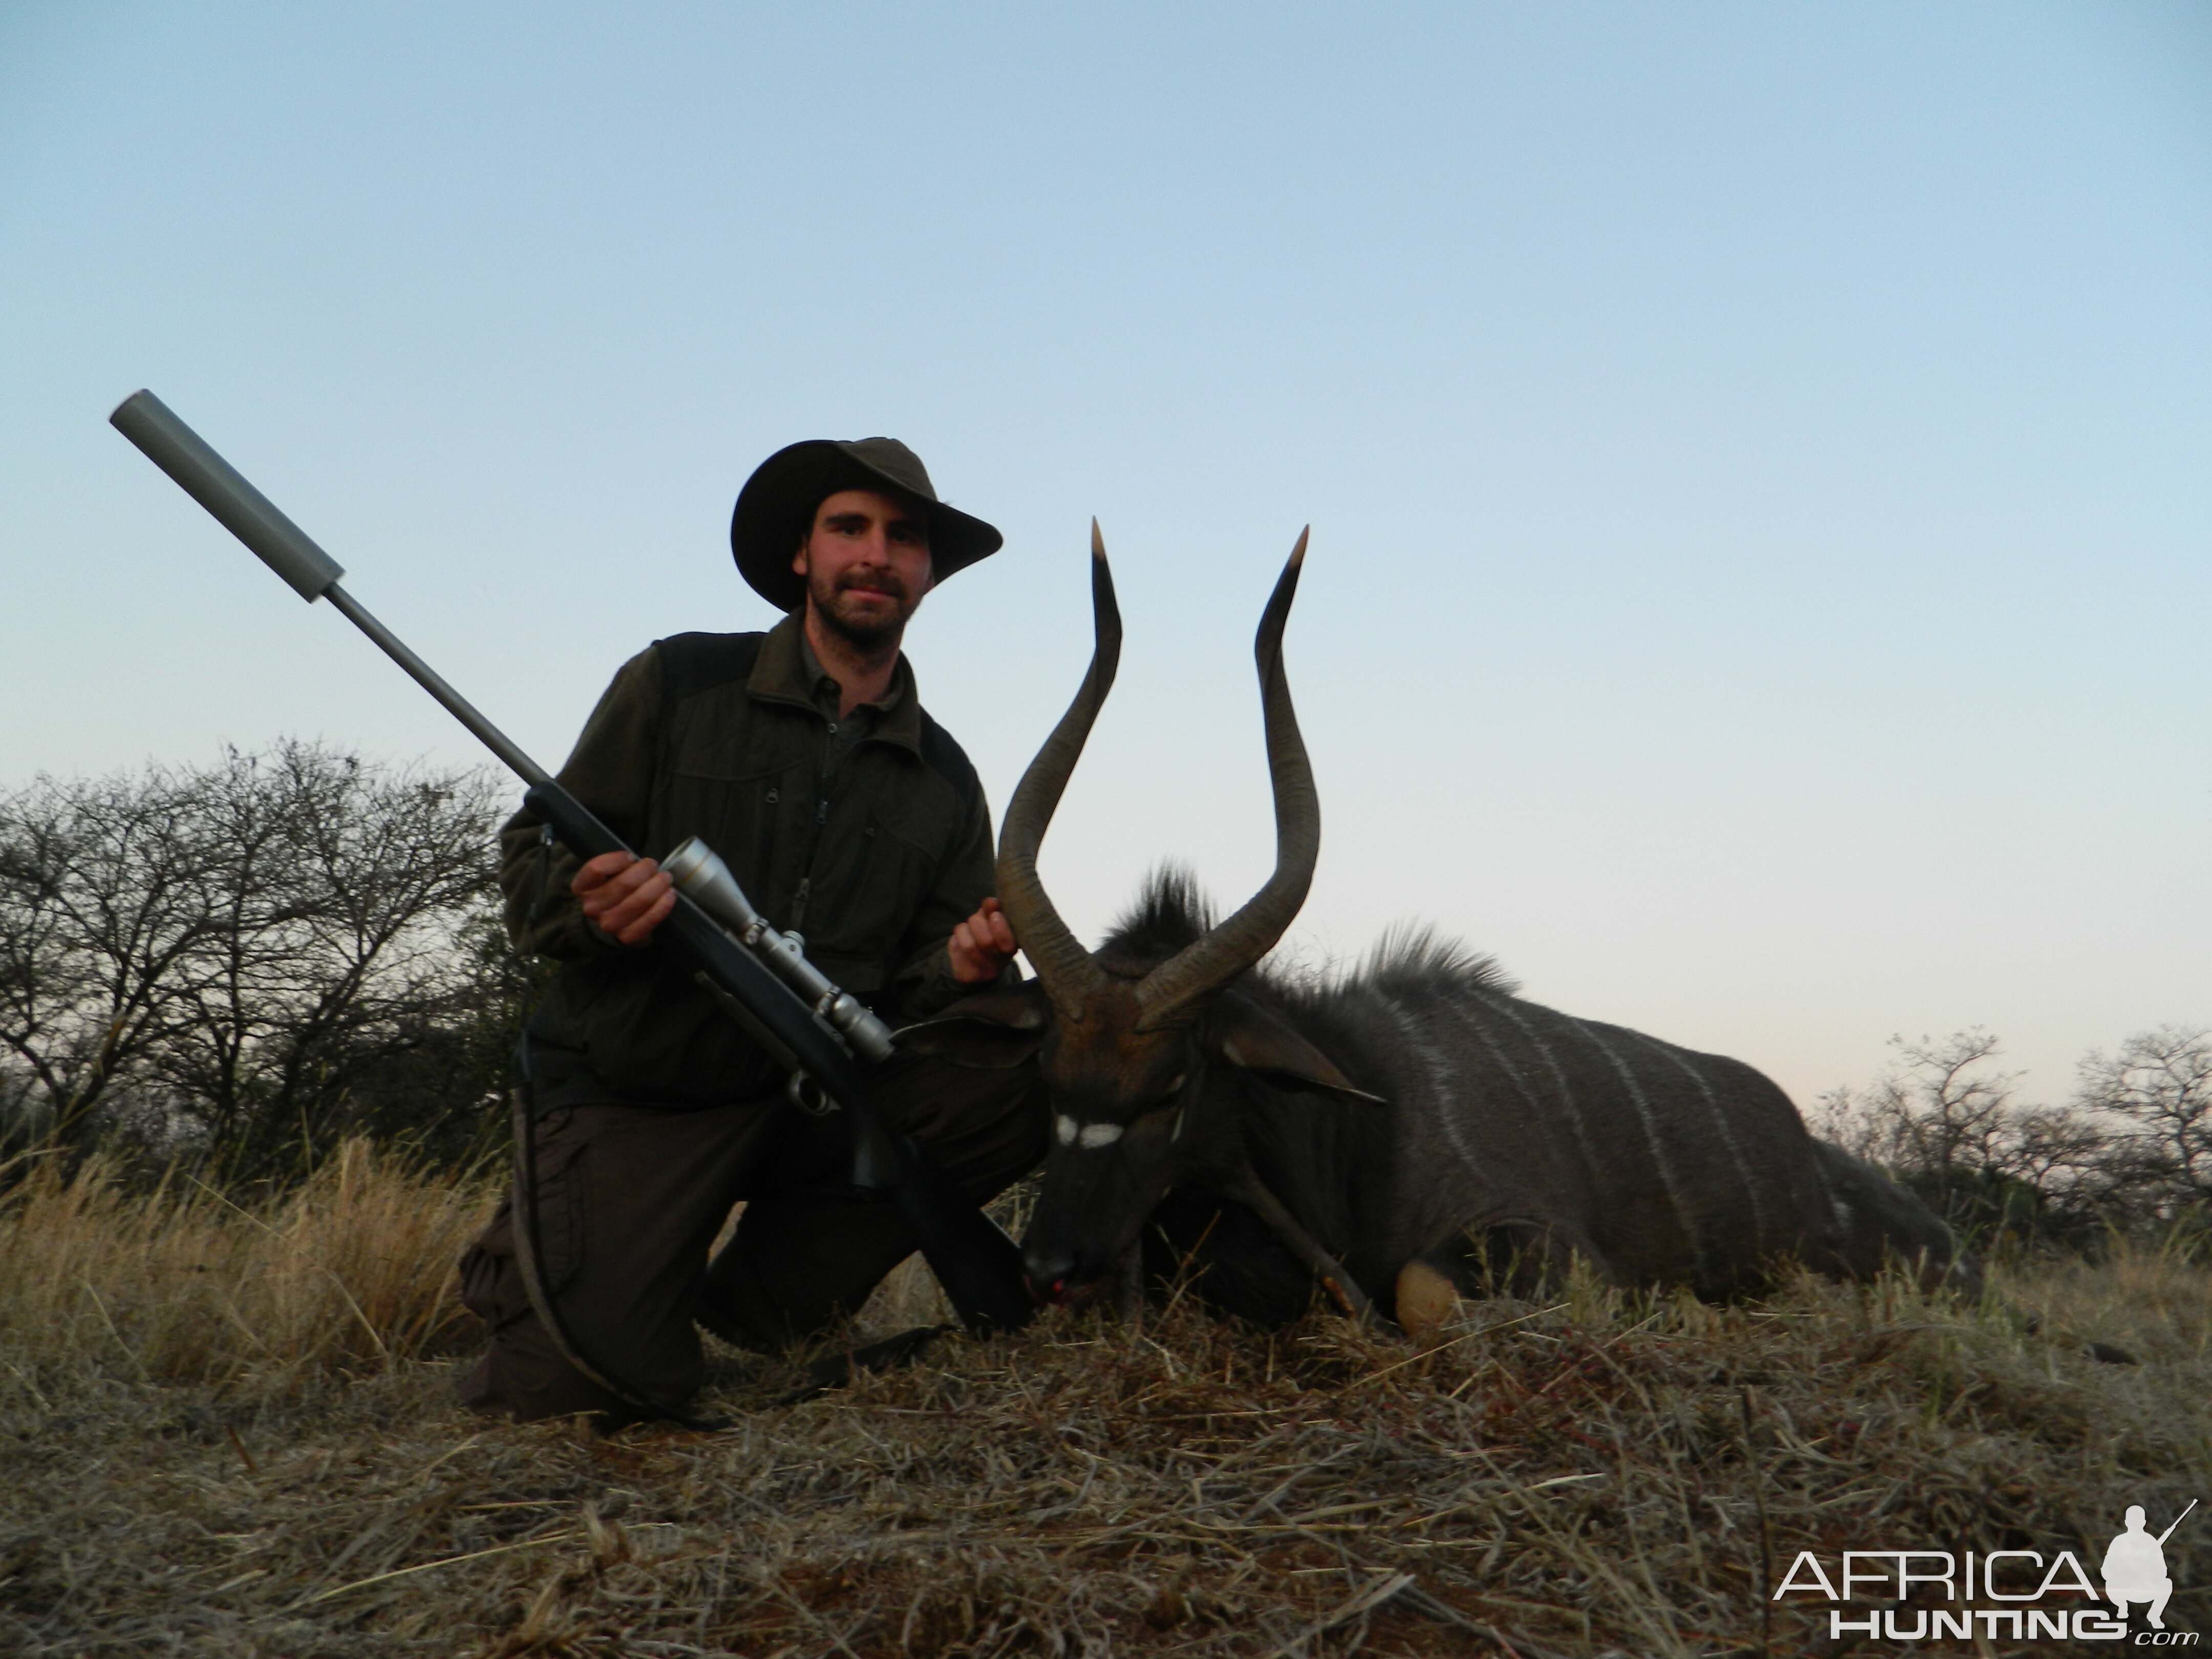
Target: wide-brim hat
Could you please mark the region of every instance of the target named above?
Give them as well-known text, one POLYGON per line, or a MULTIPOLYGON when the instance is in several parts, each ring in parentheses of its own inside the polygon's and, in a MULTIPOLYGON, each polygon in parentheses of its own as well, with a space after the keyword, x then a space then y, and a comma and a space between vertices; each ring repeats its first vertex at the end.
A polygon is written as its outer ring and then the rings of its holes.
POLYGON ((1000 550, 1004 539, 995 526, 939 501, 921 459, 903 443, 882 436, 854 441, 811 440, 794 444, 774 453, 756 470, 739 493, 732 520, 731 539, 736 565, 748 584, 771 604, 786 611, 797 611, 805 601, 805 580, 792 568, 793 559, 811 531, 816 510, 825 497, 844 489, 866 489, 912 500, 924 509, 929 538, 933 584, 1000 550))

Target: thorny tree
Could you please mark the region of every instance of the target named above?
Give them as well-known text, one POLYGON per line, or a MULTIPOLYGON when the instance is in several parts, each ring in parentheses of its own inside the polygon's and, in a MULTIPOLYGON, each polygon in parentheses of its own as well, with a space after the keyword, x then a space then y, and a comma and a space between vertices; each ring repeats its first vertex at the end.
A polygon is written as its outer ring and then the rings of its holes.
POLYGON ((101 1133, 118 1133, 158 1152, 208 1154, 235 1173, 262 1172, 345 1131, 434 1128, 495 1088, 504 1029, 522 986, 489 915, 496 796, 486 774, 382 766, 314 744, 288 741, 258 757, 229 752, 211 768, 160 768, 88 781, 41 778, 0 800, 0 1051, 9 1073, 0 1084, 0 1135, 47 1143, 79 1159, 101 1133))

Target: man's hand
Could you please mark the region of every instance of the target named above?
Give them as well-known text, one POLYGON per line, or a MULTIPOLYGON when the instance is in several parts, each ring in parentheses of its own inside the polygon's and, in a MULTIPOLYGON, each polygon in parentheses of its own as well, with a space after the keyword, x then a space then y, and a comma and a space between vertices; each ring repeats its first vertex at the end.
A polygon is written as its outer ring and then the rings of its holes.
POLYGON ((641 859, 624 850, 599 854, 582 865, 571 884, 586 917, 624 945, 642 946, 675 906, 672 879, 653 860, 641 859))
POLYGON ((975 915, 958 924, 949 939, 947 947, 954 979, 963 985, 981 985, 994 981, 1015 954, 1018 943, 994 896, 983 899, 975 915))

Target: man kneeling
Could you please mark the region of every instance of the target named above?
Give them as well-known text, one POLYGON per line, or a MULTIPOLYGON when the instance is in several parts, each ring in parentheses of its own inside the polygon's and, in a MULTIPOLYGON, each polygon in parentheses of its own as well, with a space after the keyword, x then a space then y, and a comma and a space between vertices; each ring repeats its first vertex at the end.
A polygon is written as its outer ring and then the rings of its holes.
MULTIPOLYGON (((697 1327, 758 1348, 814 1333, 858 1305, 918 1241, 892 1201, 853 1184, 851 1135, 842 1114, 812 1116, 790 1103, 784 1074, 656 934, 674 904, 668 878, 652 859, 613 853, 579 863, 526 810, 501 834, 507 922, 517 943, 561 964, 523 1039, 532 1200, 521 1217, 510 1200, 461 1263, 464 1302, 491 1326, 490 1347, 460 1386, 465 1404, 526 1419, 592 1411, 605 1427, 683 1407, 703 1370, 697 1327), (740 1200, 746 1206, 731 1242, 709 1261, 712 1243, 740 1200), (532 1263, 555 1329, 542 1322, 523 1270, 532 1263)), ((763 462, 738 496, 731 536, 739 573, 787 617, 766 635, 686 634, 658 641, 623 666, 592 714, 558 780, 629 845, 663 855, 695 834, 715 848, 771 923, 802 933, 818 967, 896 1025, 1014 974, 1015 939, 994 896, 989 809, 966 756, 922 708, 900 640, 928 588, 1001 545, 995 528, 939 502, 918 457, 882 438, 795 444, 763 462)), ((912 1137, 978 1203, 996 1195, 1042 1158, 1047 1120, 1033 1068, 983 1072, 902 1056, 873 1070, 874 1095, 889 1127, 912 1137)))

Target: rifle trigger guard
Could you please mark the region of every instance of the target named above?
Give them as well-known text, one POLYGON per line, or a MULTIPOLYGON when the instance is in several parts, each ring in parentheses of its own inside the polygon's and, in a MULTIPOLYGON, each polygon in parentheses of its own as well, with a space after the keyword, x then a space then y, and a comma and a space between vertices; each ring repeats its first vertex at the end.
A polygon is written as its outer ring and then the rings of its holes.
POLYGON ((786 1092, 792 1103, 801 1112, 813 1117, 824 1117, 840 1109, 839 1103, 830 1096, 811 1075, 802 1070, 793 1070, 787 1079, 786 1092))

